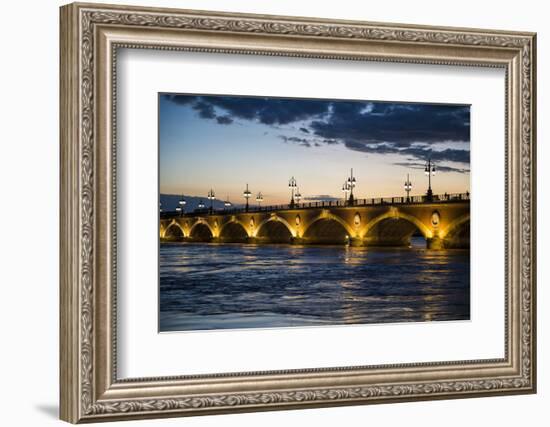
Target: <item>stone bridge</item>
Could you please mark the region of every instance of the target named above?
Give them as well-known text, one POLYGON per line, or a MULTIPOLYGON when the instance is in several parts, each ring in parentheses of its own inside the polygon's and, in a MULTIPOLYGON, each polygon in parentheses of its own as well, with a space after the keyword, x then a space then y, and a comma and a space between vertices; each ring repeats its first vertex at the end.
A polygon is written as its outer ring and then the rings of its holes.
POLYGON ((182 215, 168 213, 161 216, 159 229, 161 241, 223 242, 234 243, 349 244, 356 246, 408 246, 413 235, 423 235, 429 249, 458 248, 469 248, 470 232, 470 205, 469 194, 455 196, 436 196, 429 202, 423 197, 412 199, 398 198, 365 200, 351 206, 336 202, 313 203, 290 206, 269 207, 244 210, 189 213, 182 215))

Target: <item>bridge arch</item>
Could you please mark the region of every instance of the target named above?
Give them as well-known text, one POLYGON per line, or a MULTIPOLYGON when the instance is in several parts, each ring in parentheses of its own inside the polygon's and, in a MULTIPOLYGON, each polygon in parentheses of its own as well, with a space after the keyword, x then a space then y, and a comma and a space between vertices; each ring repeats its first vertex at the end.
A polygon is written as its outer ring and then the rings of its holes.
POLYGON ((456 232, 467 223, 469 223, 470 219, 470 214, 468 213, 456 219, 449 224, 441 233, 442 237, 444 237, 456 232))
POLYGON ((290 224, 283 218, 277 215, 272 215, 260 222, 256 228, 254 235, 257 236, 261 233, 264 228, 265 225, 271 222, 278 222, 285 226, 288 231, 291 235, 293 237, 295 237, 295 232, 290 224))
POLYGON ((411 236, 418 230, 426 240, 433 237, 433 232, 430 227, 414 216, 393 209, 385 213, 376 217, 367 223, 361 232, 361 236, 367 245, 382 246, 394 246, 409 245, 411 236))
POLYGON ((463 249, 464 248, 469 248, 470 244, 470 215, 466 214, 453 221, 441 232, 441 236, 443 239, 443 247, 452 249, 457 248, 463 249))
POLYGON ((340 217, 336 215, 329 212, 322 212, 312 219, 304 231, 304 237, 308 232, 308 231, 313 225, 319 221, 323 220, 336 221, 345 229, 349 236, 354 236, 355 232, 353 228, 344 220, 340 217))
POLYGON ((216 235, 213 229, 208 222, 201 219, 195 222, 191 227, 189 231, 189 237, 199 240, 209 240, 211 239, 216 235))
POLYGON ((185 232, 182 226, 176 221, 172 221, 161 233, 161 238, 168 240, 181 240, 185 237, 185 232))
POLYGON ((264 239, 270 242, 277 243, 287 243, 291 241, 293 237, 296 237, 296 232, 288 222, 287 220, 277 215, 272 215, 259 223, 254 232, 254 236, 260 239, 264 239))
POLYGON ((355 230, 347 222, 340 217, 329 212, 325 211, 312 219, 303 232, 303 238, 307 241, 311 241, 315 243, 343 243, 356 235, 355 230))
POLYGON ((250 236, 245 225, 235 219, 231 219, 223 224, 220 229, 219 233, 219 237, 224 240, 235 242, 239 242, 244 241, 250 236))
POLYGON ((396 210, 394 211, 389 211, 377 217, 368 222, 361 233, 363 237, 367 236, 370 231, 372 231, 375 226, 381 222, 388 219, 399 219, 407 221, 416 226, 416 227, 421 233, 425 238, 430 238, 434 235, 430 228, 417 218, 411 215, 396 210))

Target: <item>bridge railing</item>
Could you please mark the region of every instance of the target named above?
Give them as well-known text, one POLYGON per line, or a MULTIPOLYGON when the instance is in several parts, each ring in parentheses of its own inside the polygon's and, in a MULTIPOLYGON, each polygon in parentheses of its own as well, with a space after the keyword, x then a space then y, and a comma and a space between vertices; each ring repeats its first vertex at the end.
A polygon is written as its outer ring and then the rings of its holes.
POLYGON ((299 203, 259 206, 249 206, 248 211, 243 207, 227 209, 211 210, 207 208, 199 209, 182 214, 174 211, 165 211, 160 213, 160 218, 168 218, 176 216, 217 215, 228 215, 246 212, 253 213, 300 209, 330 208, 339 207, 352 207, 388 205, 443 203, 454 203, 470 200, 470 192, 464 193, 446 193, 437 195, 433 195, 431 199, 426 195, 388 197, 382 198, 358 198, 353 200, 353 202, 343 200, 311 201, 299 203))

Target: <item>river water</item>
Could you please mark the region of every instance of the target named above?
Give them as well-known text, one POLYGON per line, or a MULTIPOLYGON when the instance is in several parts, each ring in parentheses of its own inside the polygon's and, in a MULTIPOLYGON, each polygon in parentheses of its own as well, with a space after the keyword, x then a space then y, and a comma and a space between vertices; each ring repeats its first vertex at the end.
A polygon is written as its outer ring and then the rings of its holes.
POLYGON ((172 331, 309 326, 377 323, 467 320, 470 315, 470 253, 465 250, 430 251, 426 249, 422 238, 413 238, 411 248, 360 248, 341 246, 325 246, 163 243, 160 247, 160 332, 172 331))

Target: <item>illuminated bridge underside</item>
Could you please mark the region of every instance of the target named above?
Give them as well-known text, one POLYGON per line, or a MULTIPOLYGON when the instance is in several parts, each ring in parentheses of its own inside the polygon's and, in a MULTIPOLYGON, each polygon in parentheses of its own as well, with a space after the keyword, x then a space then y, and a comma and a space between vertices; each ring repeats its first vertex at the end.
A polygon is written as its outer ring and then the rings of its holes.
POLYGON ((163 241, 226 242, 318 244, 348 244, 360 246, 407 246, 414 234, 421 235, 426 239, 427 247, 432 249, 453 248, 468 248, 470 237, 470 201, 462 201, 453 203, 440 202, 393 206, 363 206, 320 208, 288 209, 268 212, 243 212, 230 215, 219 211, 212 214, 176 216, 160 219, 160 236, 163 241))

